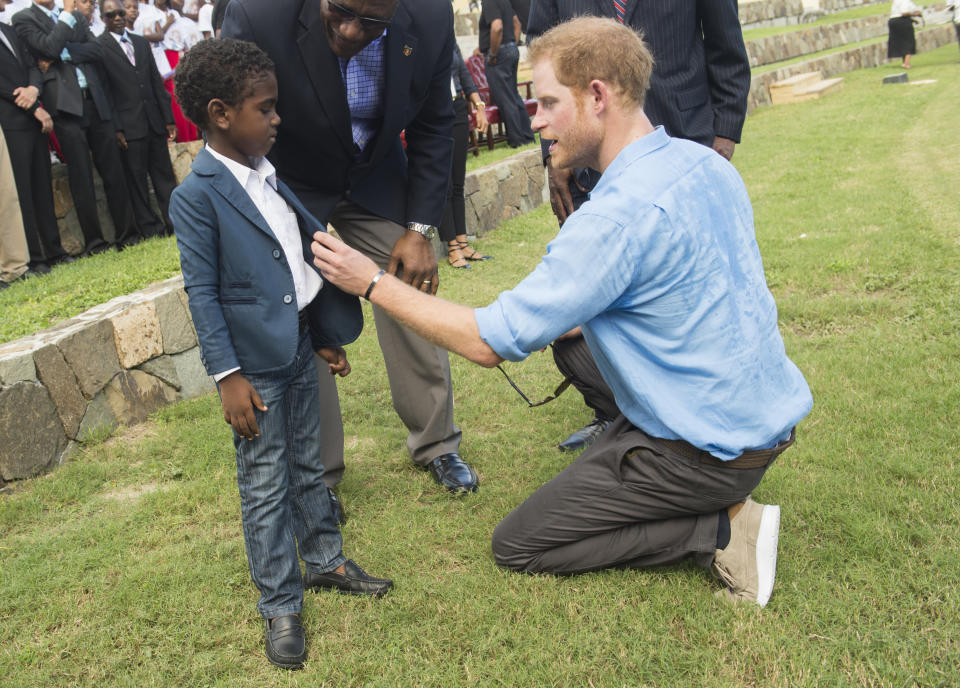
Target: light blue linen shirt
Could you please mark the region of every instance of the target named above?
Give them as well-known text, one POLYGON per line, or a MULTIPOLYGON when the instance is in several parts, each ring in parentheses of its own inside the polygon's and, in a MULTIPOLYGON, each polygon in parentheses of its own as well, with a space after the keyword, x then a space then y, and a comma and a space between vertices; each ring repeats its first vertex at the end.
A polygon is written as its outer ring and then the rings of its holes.
POLYGON ((660 128, 623 149, 606 170, 586 203, 567 219, 537 268, 512 290, 502 293, 492 305, 474 311, 480 335, 501 357, 517 362, 579 324, 620 410, 631 423, 653 437, 684 440, 721 459, 730 460, 747 450, 774 447, 812 409, 812 397, 802 374, 787 357, 778 328, 775 302, 767 287, 754 231, 752 209, 745 187, 733 166, 709 148, 682 139, 672 139, 660 128))

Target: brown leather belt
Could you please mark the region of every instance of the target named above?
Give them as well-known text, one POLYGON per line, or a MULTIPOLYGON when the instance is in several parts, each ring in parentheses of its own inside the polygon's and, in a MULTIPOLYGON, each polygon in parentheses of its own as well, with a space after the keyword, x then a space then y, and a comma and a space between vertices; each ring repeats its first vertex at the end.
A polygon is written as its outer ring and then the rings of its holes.
POLYGON ((656 442, 678 454, 706 465, 736 469, 751 469, 769 465, 781 453, 791 446, 795 440, 795 429, 792 429, 789 437, 772 448, 745 452, 736 458, 728 461, 722 460, 705 451, 699 449, 685 441, 654 438, 656 442))

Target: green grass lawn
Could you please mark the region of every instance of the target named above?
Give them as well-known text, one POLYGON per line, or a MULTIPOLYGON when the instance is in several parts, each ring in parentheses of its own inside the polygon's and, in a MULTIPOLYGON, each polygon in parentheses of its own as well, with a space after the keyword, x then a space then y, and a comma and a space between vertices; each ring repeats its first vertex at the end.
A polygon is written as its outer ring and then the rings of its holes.
MULTIPOLYGON (((818 101, 758 110, 748 120, 734 159, 754 200, 757 232, 788 352, 806 375, 815 396, 814 410, 798 429, 797 445, 779 459, 755 493, 756 500, 783 506, 777 586, 767 608, 734 607, 713 596, 719 585, 693 565, 643 570, 617 570, 566 578, 517 575, 496 569, 488 544, 498 520, 570 461, 553 446, 589 415, 573 390, 543 408, 527 409, 498 373, 452 358, 463 455, 481 474, 480 493, 456 500, 445 495, 405 456, 405 431, 393 412, 372 324, 349 350, 355 373, 341 382, 348 470, 340 491, 350 520, 344 529, 345 551, 373 573, 393 576, 398 587, 380 602, 309 592, 304 603, 310 658, 304 671, 284 674, 267 663, 243 548, 233 454, 215 395, 167 407, 146 423, 81 450, 55 473, 10 487, 0 501, 0 685, 20 688, 58 686, 577 686, 891 686, 960 686, 960 518, 957 463, 960 360, 960 141, 960 68, 956 44, 917 56, 910 79, 937 78, 936 84, 882 86, 882 68, 847 74, 843 90, 818 101)), ((476 245, 497 258, 462 272, 441 266, 442 296, 468 304, 485 304, 533 268, 557 227, 546 207, 502 226, 476 245)), ((547 353, 508 367, 528 394, 548 394, 559 380, 547 353)))

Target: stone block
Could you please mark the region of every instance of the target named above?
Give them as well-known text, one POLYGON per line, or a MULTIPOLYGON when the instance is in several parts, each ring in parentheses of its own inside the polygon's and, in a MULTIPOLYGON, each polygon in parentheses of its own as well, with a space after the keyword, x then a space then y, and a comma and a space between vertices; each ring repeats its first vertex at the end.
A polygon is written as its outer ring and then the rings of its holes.
POLYGON ((181 387, 180 381, 177 369, 172 356, 168 355, 163 355, 144 362, 138 369, 160 379, 161 381, 179 391, 181 387))
POLYGON ((190 166, 196 155, 203 146, 203 141, 193 141, 195 142, 178 143, 169 147, 171 155, 171 161, 178 184, 182 182, 190 172, 190 166))
POLYGON ((115 417, 119 423, 129 426, 145 420, 150 413, 176 400, 176 391, 159 379, 140 370, 123 370, 105 388, 106 398, 115 417))
POLYGON ((133 306, 109 318, 113 325, 116 348, 120 364, 123 368, 131 369, 150 359, 163 353, 160 322, 155 308, 150 302, 133 306))
POLYGON ((883 84, 900 83, 905 83, 909 81, 908 75, 905 71, 900 73, 888 75, 883 77, 882 82, 883 84))
POLYGON ((37 350, 33 355, 39 379, 47 389, 62 424, 62 431, 70 438, 75 437, 86 408, 87 402, 81 391, 76 377, 58 348, 51 344, 37 350))
POLYGON ((83 441, 92 434, 98 434, 105 429, 113 430, 119 424, 107 397, 106 391, 101 391, 88 405, 77 434, 77 439, 83 441))
POLYGON ((176 290, 169 290, 157 297, 154 302, 160 325, 163 353, 168 354, 176 354, 196 346, 197 340, 190 318, 183 305, 176 290))
POLYGON ((194 398, 216 390, 216 386, 212 378, 208 375, 201 360, 199 345, 188 350, 170 357, 175 365, 180 386, 179 385, 180 398, 186 399, 194 398))
POLYGON ((110 320, 100 320, 87 323, 84 327, 68 334, 58 341, 58 347, 75 375, 81 390, 87 399, 92 399, 121 368, 117 353, 113 326, 110 320))
POLYGON ((46 388, 37 383, 21 382, 0 391, 0 436, 3 440, 0 444, 0 478, 6 481, 28 478, 37 475, 56 463, 68 441, 56 408, 46 388))
POLYGON ((26 350, 4 352, 0 354, 0 386, 10 386, 19 382, 33 382, 37 380, 36 367, 33 358, 33 348, 31 347, 26 350))

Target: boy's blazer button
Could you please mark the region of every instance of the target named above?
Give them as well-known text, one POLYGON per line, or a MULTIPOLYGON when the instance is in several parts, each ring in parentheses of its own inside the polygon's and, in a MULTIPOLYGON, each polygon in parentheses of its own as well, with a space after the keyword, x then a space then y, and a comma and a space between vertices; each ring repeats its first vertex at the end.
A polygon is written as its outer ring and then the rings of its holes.
POLYGON ((282 300, 284 304, 288 304, 292 303, 293 299, 292 295, 288 293, 284 295, 282 300))
POLYGON ((272 256, 276 259, 280 258, 281 253, 279 249, 274 249, 272 252, 272 256))

